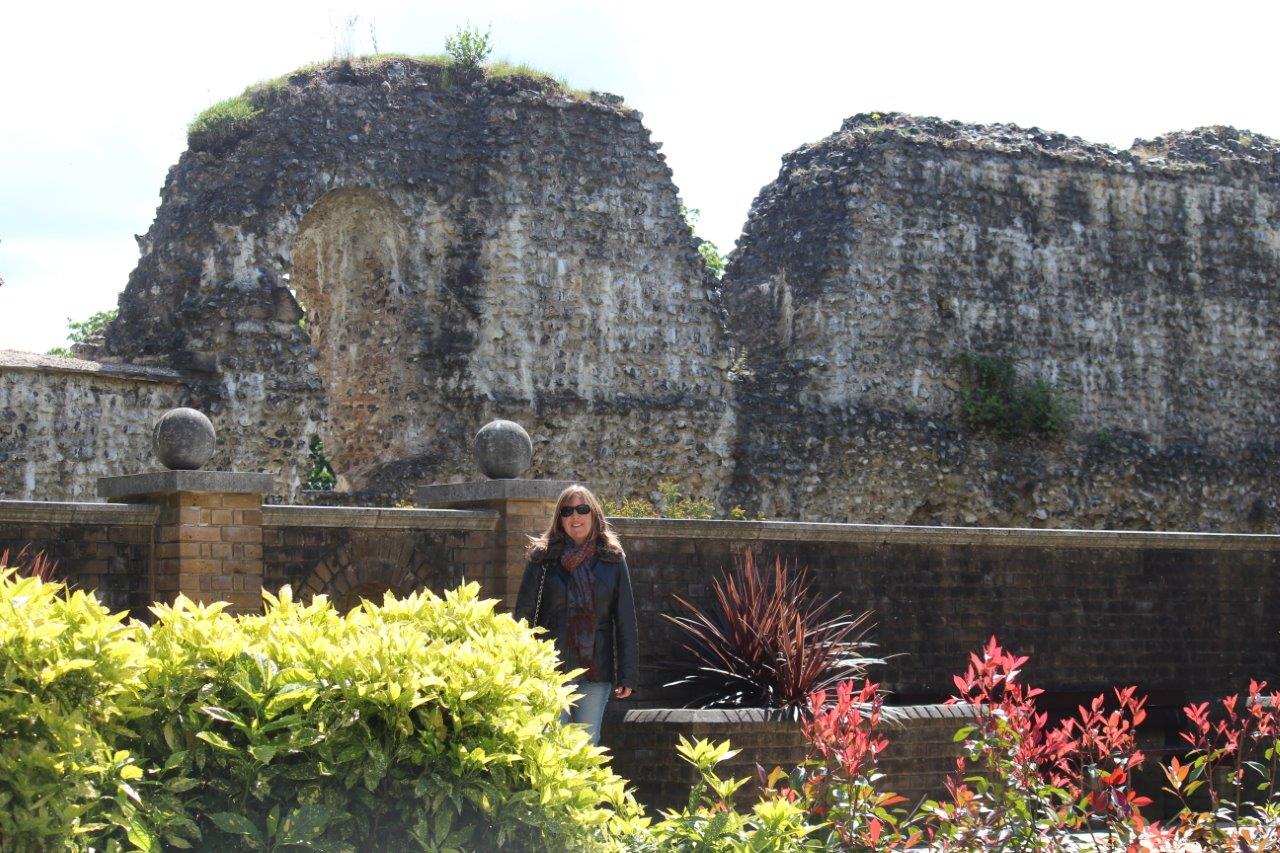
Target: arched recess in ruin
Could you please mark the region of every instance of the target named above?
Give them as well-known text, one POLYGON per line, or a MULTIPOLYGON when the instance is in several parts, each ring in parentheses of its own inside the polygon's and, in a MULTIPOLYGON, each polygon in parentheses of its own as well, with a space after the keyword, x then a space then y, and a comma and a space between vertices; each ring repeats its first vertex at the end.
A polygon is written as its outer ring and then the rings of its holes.
POLYGON ((318 368, 328 400, 328 422, 320 431, 342 487, 345 481, 360 486, 362 472, 375 463, 400 455, 405 440, 403 418, 386 401, 397 399, 411 384, 403 345, 413 340, 412 322, 420 307, 414 304, 415 283, 409 269, 409 224, 404 213, 383 193, 367 188, 342 188, 323 195, 300 222, 292 253, 291 287, 305 311, 306 331, 318 354, 318 368))
POLYGON ((300 585, 301 594, 307 598, 320 594, 326 594, 337 608, 345 612, 364 599, 381 602, 383 593, 389 591, 399 597, 428 587, 437 591, 458 586, 463 580, 460 573, 442 567, 438 549, 424 541, 376 530, 354 531, 351 539, 331 552, 313 566, 300 585))

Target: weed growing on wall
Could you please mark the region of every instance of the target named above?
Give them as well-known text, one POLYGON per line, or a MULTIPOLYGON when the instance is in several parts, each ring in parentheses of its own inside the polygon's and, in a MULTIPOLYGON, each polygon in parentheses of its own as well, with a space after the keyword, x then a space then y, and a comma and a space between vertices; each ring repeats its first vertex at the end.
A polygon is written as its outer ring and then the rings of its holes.
POLYGON ((483 33, 468 24, 466 27, 460 27, 452 34, 445 39, 445 51, 457 65, 467 69, 477 69, 487 60, 493 50, 490 29, 486 29, 483 33))
POLYGON ((651 501, 641 498, 626 497, 619 502, 608 498, 601 499, 602 510, 605 515, 611 517, 644 518, 655 518, 659 516, 658 510, 651 501))
POLYGON ((965 422, 976 429, 992 432, 1003 437, 1035 436, 1052 438, 1064 432, 1075 409, 1053 385, 1040 377, 1029 381, 1019 377, 1015 360, 1006 356, 970 352, 961 354, 959 361, 966 374, 966 380, 961 390, 961 413, 965 422))
POLYGON ((337 480, 335 473, 325 454, 322 442, 318 434, 312 434, 308 444, 310 465, 304 486, 306 490, 327 491, 334 490, 337 480))
POLYGON ((242 94, 216 103, 199 113, 188 126, 188 141, 191 146, 206 149, 217 147, 222 140, 232 138, 251 127, 255 119, 261 114, 262 110, 254 105, 248 96, 242 94))

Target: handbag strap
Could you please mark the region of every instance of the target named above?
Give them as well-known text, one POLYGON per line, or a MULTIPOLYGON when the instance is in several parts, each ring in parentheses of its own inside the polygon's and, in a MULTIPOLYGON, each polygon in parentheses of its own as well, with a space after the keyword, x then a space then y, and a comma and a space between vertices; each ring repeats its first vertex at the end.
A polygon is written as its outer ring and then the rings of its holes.
POLYGON ((534 613, 533 626, 539 625, 541 604, 547 571, 548 571, 545 560, 542 565, 542 572, 540 579, 536 603, 534 613))

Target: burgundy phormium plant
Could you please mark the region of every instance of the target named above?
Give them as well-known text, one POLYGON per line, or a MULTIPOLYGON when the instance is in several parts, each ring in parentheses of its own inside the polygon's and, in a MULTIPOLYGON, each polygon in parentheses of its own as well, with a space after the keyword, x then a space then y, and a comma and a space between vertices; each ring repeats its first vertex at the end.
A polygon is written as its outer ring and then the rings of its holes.
POLYGON ((21 576, 33 577, 47 582, 51 580, 57 565, 56 560, 50 559, 44 551, 31 554, 29 546, 25 546, 14 555, 9 548, 0 553, 0 568, 15 568, 21 576))
POLYGON ((663 615, 686 632, 687 640, 682 647, 690 659, 681 678, 667 684, 692 687, 698 692, 693 703, 708 707, 757 707, 783 709, 798 718, 808 713, 810 694, 834 688, 840 681, 861 679, 868 666, 883 662, 863 654, 874 645, 865 639, 872 625, 870 610, 855 617, 833 610, 838 596, 821 599, 811 594, 808 572, 776 558, 771 575, 760 573, 752 553, 747 551, 730 572, 713 582, 713 604, 705 611, 675 595, 686 615, 663 615))

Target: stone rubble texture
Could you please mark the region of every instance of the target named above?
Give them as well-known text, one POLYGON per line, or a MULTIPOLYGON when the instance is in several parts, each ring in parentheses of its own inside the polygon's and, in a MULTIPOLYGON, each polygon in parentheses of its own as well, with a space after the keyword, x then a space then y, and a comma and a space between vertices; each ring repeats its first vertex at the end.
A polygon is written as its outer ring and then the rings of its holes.
POLYGON ((922 523, 1212 530, 1275 530, 1280 332, 1275 309, 1280 265, 1280 145, 1224 127, 1170 135, 1120 151, 1055 134, 1006 125, 978 126, 887 113, 855 115, 835 135, 786 155, 779 178, 760 193, 723 281, 734 342, 746 352, 740 370, 735 477, 722 502, 738 502, 771 516, 922 523), (964 353, 1002 354, 1017 360, 1024 375, 1049 380, 1076 409, 1063 440, 997 440, 968 428, 960 417, 964 353))
POLYGON ((0 497, 25 500, 94 500, 97 477, 131 474, 157 467, 151 447, 152 427, 161 413, 188 400, 188 391, 182 375, 172 370, 95 363, 86 360, 0 350, 0 497))
MULTIPOLYGON (((1277 279, 1280 272, 1280 149, 1273 140, 1224 127, 1172 134, 1121 151, 1034 129, 969 125, 888 113, 853 116, 833 136, 786 155, 778 179, 761 191, 721 283, 705 271, 663 158, 637 113, 612 95, 577 96, 533 77, 469 78, 431 64, 396 60, 305 70, 252 96, 262 115, 232 132, 196 138, 169 175, 156 218, 106 338, 78 349, 86 359, 169 369, 184 382, 165 407, 124 390, 95 429, 136 437, 169 405, 186 404, 209 413, 219 433, 212 468, 274 473, 276 500, 300 500, 310 434, 318 432, 351 502, 407 498, 414 484, 474 479, 471 436, 494 417, 520 422, 536 442, 529 477, 587 480, 605 496, 649 495, 663 479, 727 508, 807 520, 1249 531, 1277 531, 1277 279), (1077 409, 1062 439, 1000 439, 971 429, 960 417, 962 353, 999 353, 1016 358, 1024 375, 1050 380, 1077 409)), ((34 461, 32 484, 4 474, 0 495, 61 498, 91 493, 49 453, 34 461)), ((0 405, 0 443, 20 455, 29 435, 51 435, 50 415, 0 405)), ((0 367, 0 387, 13 394, 82 400, 63 378, 0 367)))
POLYGON ((723 373, 715 367, 721 322, 714 281, 704 270, 665 163, 637 114, 612 96, 575 97, 547 81, 516 77, 477 79, 409 59, 301 72, 262 98, 263 114, 238 137, 199 140, 171 172, 154 222, 100 354, 108 358, 213 371, 204 396, 219 433, 218 469, 279 471, 278 495, 296 498, 308 465, 305 439, 317 430, 342 484, 373 499, 405 497, 413 484, 473 478, 472 435, 496 416, 520 422, 539 442, 530 476, 599 479, 628 491, 650 487, 654 470, 689 471, 693 487, 714 492, 728 469, 732 420, 723 373))

